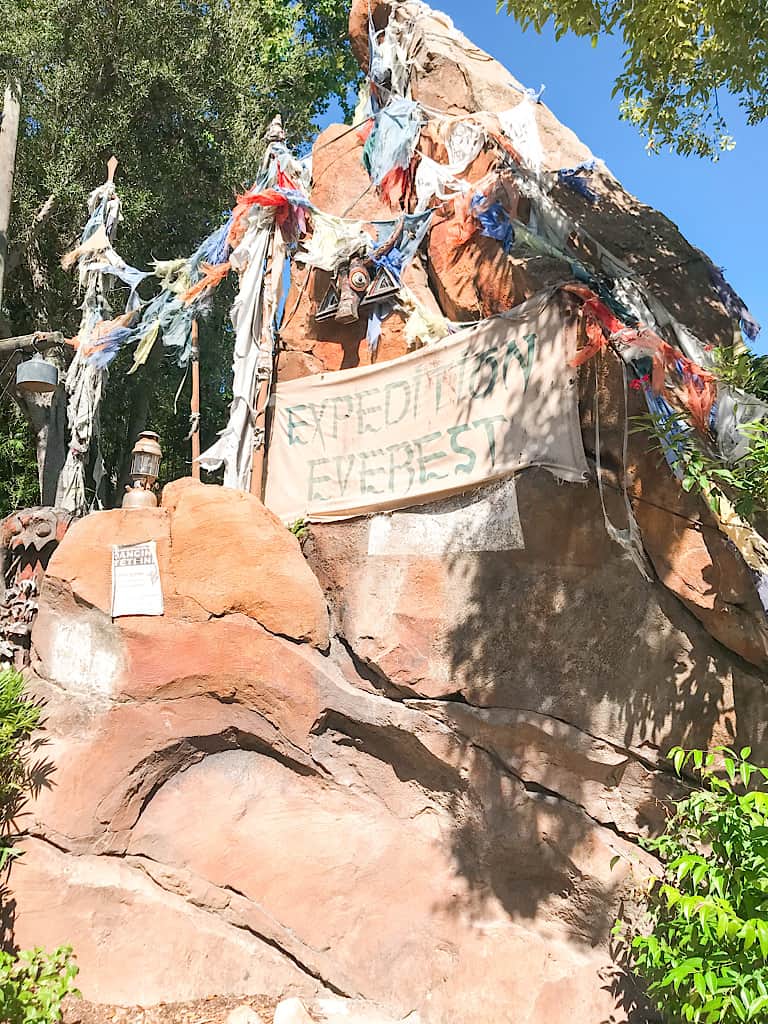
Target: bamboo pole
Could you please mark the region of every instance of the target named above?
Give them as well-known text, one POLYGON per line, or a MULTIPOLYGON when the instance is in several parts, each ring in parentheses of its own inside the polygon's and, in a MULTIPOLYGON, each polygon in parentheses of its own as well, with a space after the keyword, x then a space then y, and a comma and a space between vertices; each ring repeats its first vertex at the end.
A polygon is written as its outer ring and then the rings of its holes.
POLYGON ((199 345, 198 323, 196 319, 192 320, 192 341, 191 356, 192 370, 191 417, 192 474, 194 480, 200 480, 201 472, 199 460, 200 454, 200 386, 199 345))

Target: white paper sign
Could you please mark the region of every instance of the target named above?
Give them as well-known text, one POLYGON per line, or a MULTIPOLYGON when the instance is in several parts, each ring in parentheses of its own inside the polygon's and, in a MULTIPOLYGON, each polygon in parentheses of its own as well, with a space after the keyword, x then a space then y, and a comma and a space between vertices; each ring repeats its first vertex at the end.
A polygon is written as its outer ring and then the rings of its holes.
POLYGON ((164 612, 164 604, 155 541, 129 545, 115 545, 112 549, 112 618, 136 615, 153 616, 161 616, 164 612))
POLYGON ((423 505, 416 509, 372 516, 369 520, 368 555, 399 556, 403 555, 432 556, 466 552, 522 550, 525 546, 517 499, 515 477, 485 488, 479 493, 448 498, 438 503, 423 505))

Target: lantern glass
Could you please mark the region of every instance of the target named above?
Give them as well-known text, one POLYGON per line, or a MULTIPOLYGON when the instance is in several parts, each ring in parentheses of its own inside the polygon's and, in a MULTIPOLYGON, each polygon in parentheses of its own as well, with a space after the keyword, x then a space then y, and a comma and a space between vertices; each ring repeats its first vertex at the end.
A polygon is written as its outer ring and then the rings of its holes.
POLYGON ((131 476, 150 478, 155 481, 159 474, 160 461, 160 456, 153 453, 135 450, 132 454, 131 471, 131 476))
POLYGON ((152 488, 158 478, 162 454, 157 433, 146 431, 139 436, 132 452, 131 463, 131 476, 138 485, 148 489, 152 488))

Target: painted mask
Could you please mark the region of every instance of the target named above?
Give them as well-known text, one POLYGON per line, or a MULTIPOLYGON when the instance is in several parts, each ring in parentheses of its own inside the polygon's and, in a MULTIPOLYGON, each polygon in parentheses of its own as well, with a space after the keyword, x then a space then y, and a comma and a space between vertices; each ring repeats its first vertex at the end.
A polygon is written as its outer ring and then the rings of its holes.
POLYGON ((316 322, 320 322, 332 319, 341 324, 350 324, 355 322, 366 313, 366 307, 382 302, 396 294, 400 287, 400 281, 385 267, 377 267, 369 261, 356 257, 341 266, 319 305, 315 317, 316 322))

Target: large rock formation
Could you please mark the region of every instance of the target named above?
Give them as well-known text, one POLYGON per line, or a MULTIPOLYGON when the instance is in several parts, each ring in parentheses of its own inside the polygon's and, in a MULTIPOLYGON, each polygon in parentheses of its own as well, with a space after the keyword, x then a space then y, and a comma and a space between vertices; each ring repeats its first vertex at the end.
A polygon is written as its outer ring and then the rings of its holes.
MULTIPOLYGON (((634 855, 623 835, 657 816, 654 799, 667 790, 650 756, 630 754, 625 741, 605 740, 544 710, 528 712, 525 700, 476 699, 481 680, 459 702, 440 679, 425 687, 423 667, 403 682, 409 664, 392 665, 392 683, 360 664, 375 654, 349 629, 350 645, 329 637, 325 600, 295 541, 253 497, 185 481, 168 489, 161 510, 98 512, 73 527, 50 563, 35 631, 36 689, 48 702, 46 759, 56 768, 30 811, 30 838, 13 878, 17 943, 76 943, 85 994, 104 1001, 149 1002, 221 992, 344 993, 404 1015, 417 1007, 436 1020, 474 1019, 478 979, 521 1019, 537 1020, 555 1002, 598 1021, 613 1003, 594 980, 610 967, 604 949, 614 901, 628 870, 610 871, 614 854, 634 855), (108 567, 112 545, 140 539, 156 540, 166 602, 164 617, 109 619, 108 567), (200 587, 200 543, 205 547, 210 590, 200 587), (228 547, 223 523, 245 543, 228 547)), ((405 613, 396 602, 385 616, 383 597, 371 581, 369 605, 380 635, 405 613)), ((398 560, 415 584, 451 585, 437 565, 398 560)), ((426 645, 435 629, 411 619, 426 645)))
POLYGON ((763 685, 658 584, 648 584, 604 539, 593 491, 557 486, 541 472, 501 486, 505 507, 518 503, 517 543, 499 552, 498 491, 476 497, 461 549, 446 555, 407 552, 410 522, 371 544, 376 520, 317 528, 306 546, 334 609, 331 641, 323 596, 295 541, 253 497, 185 481, 167 490, 163 509, 96 513, 72 528, 50 563, 34 634, 35 688, 48 701, 46 759, 55 769, 29 812, 30 839, 13 876, 17 943, 76 944, 86 996, 107 1002, 146 1003, 218 993, 347 994, 402 1017, 415 1008, 433 1021, 479 1021, 491 999, 498 1019, 533 1022, 552 1015, 598 1024, 630 998, 607 953, 608 933, 629 872, 646 870, 634 837, 659 823, 675 788, 662 759, 668 744, 755 738, 763 685), (164 617, 109 619, 108 567, 111 544, 156 539, 166 602, 164 617), (222 523, 245 542, 228 546, 222 523), (626 859, 611 872, 615 853, 626 859))
MULTIPOLYGON (((16 943, 76 945, 85 995, 106 1002, 149 1003, 216 993, 343 994, 400 1018, 415 1010, 433 1024, 567 1020, 576 1024, 653 1019, 645 1010, 632 1016, 637 994, 610 956, 609 931, 631 879, 654 869, 638 848, 637 836, 658 828, 678 791, 664 754, 672 744, 750 743, 759 758, 766 754, 763 677, 768 631, 751 572, 701 501, 683 491, 641 440, 632 440, 628 455, 631 496, 654 577, 647 580, 607 533, 595 485, 559 485, 540 469, 435 506, 311 528, 302 547, 254 497, 182 480, 166 489, 160 510, 95 513, 72 527, 49 563, 33 638, 34 686, 48 702, 46 758, 54 768, 29 811, 29 840, 13 874, 16 943), (166 611, 163 617, 110 619, 110 545, 156 540, 166 611)), ((733 327, 710 286, 705 263, 665 218, 636 202, 603 168, 591 180, 601 199, 595 207, 557 184, 557 198, 592 238, 621 257, 682 323, 712 344, 729 341, 733 327)), ((497 242, 477 236, 456 255, 435 227, 425 262, 411 268, 411 288, 453 318, 467 320, 507 308, 563 275, 547 255, 503 257, 497 242)), ((522 101, 517 83, 431 12, 414 6, 412 94, 428 107, 451 111, 504 110, 522 101)), ((315 274, 310 289, 300 277, 288 302, 282 379, 359 363, 368 359, 359 326, 328 334, 312 318, 325 281, 315 274)), ((367 187, 356 134, 332 127, 316 143, 313 201, 324 210, 375 218, 391 215, 367 187)), ((592 451, 594 389, 599 391, 604 468, 608 482, 622 477, 623 390, 616 363, 579 373, 584 445, 592 451)), ((542 105, 535 107, 547 168, 575 165, 590 154, 542 105)), ((403 319, 397 312, 384 325, 379 359, 403 354, 403 319)), ((350 32, 361 61, 367 60, 368 2, 353 4, 350 32)), ((607 490, 608 513, 624 526, 620 494, 607 490)), ((393 8, 373 0, 370 16, 381 27, 393 8)), ((467 173, 475 181, 490 168, 485 151, 467 173)))

